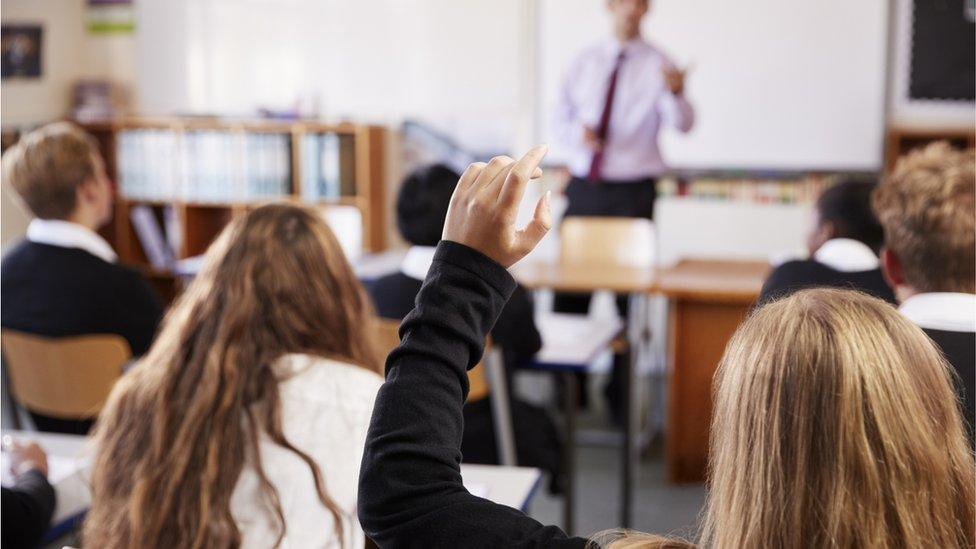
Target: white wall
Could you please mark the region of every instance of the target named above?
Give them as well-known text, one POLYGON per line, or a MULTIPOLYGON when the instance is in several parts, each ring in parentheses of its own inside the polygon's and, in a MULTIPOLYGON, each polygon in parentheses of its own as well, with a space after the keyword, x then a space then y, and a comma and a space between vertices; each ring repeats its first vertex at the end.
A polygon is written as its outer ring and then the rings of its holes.
POLYGON ((39 24, 43 26, 42 50, 42 77, 38 79, 10 79, 3 81, 0 102, 2 109, 2 121, 4 125, 33 124, 50 120, 67 114, 70 98, 71 84, 84 73, 85 52, 83 46, 85 41, 84 18, 84 0, 3 0, 0 18, 4 24, 39 24))
POLYGON ((397 123, 405 117, 425 118, 479 146, 508 148, 526 128, 525 95, 522 78, 531 67, 523 53, 533 36, 522 27, 528 3, 521 0, 435 0, 355 2, 344 0, 178 0, 164 2, 147 0, 139 11, 140 110, 152 113, 179 111, 252 114, 257 106, 285 109, 300 101, 310 110, 324 117, 397 123), (164 41, 173 47, 159 47, 164 41))

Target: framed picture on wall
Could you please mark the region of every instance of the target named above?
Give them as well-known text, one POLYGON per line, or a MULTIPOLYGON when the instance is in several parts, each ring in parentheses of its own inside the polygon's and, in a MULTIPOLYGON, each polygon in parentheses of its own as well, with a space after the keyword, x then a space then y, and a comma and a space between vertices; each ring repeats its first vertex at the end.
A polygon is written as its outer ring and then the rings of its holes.
POLYGON ((0 32, 0 75, 3 79, 14 78, 40 78, 42 74, 42 57, 43 29, 41 25, 1 25, 0 32))

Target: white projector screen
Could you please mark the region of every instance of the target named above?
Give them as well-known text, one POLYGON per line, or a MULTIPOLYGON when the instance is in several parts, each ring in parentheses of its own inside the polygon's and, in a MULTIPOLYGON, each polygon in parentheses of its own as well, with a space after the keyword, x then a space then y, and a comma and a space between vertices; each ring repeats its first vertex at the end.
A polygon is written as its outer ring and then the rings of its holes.
MULTIPOLYGON (((644 22, 644 35, 664 50, 680 66, 691 65, 685 91, 696 109, 696 127, 686 136, 669 129, 660 134, 665 158, 673 167, 694 169, 877 170, 881 165, 884 122, 887 10, 886 0, 651 0, 651 12, 644 22)), ((539 0, 539 128, 542 140, 557 144, 552 131, 552 114, 561 81, 570 62, 582 48, 611 36, 605 0, 539 0)), ((560 161, 561 147, 553 146, 551 160, 560 161)))

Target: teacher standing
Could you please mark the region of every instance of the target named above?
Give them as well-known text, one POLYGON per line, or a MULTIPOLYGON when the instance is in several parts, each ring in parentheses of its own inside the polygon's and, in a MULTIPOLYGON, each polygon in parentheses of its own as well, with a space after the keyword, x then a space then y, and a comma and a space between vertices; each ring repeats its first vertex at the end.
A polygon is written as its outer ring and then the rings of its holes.
POLYGON ((671 126, 683 132, 690 130, 694 120, 693 108, 685 97, 685 72, 677 67, 657 48, 642 37, 640 25, 649 8, 649 0, 607 0, 607 8, 613 20, 613 38, 584 50, 571 65, 562 87, 556 114, 557 129, 570 152, 569 168, 573 177, 566 190, 569 203, 565 216, 609 216, 653 218, 656 178, 667 170, 658 145, 658 133, 663 126, 671 126))
MULTIPOLYGON (((685 97, 685 73, 641 35, 641 22, 649 8, 649 0, 605 0, 613 25, 613 37, 583 51, 570 66, 561 90, 556 115, 556 129, 570 152, 569 167, 572 177, 565 191, 568 201, 565 216, 609 216, 653 219, 657 177, 668 170, 657 145, 661 127, 670 126, 684 132, 690 131, 694 121, 694 110, 685 97)), ((603 390, 614 424, 625 425, 625 374, 629 360, 625 351, 615 354, 612 377, 603 390)), ((554 310, 558 312, 587 314, 592 294, 559 292, 555 295, 554 310)), ((584 410, 588 405, 584 374, 579 374, 579 403, 584 410)), ((627 318, 628 296, 617 295, 616 304, 620 316, 627 318)))

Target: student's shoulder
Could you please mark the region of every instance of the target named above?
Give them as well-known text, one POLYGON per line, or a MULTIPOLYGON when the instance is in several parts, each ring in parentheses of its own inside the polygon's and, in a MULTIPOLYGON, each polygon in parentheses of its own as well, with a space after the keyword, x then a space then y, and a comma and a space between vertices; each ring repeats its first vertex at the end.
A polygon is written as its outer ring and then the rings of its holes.
POLYGON ((814 273, 822 273, 828 270, 825 266, 815 261, 808 259, 798 259, 785 262, 774 268, 769 277, 770 279, 785 278, 792 278, 802 275, 810 275, 814 273))
POLYGON ((280 358, 275 366, 283 387, 293 393, 300 394, 304 399, 319 400, 333 402, 337 400, 337 395, 341 395, 341 400, 359 401, 368 396, 370 404, 385 379, 377 373, 357 365, 330 358, 306 354, 289 354, 280 358))

